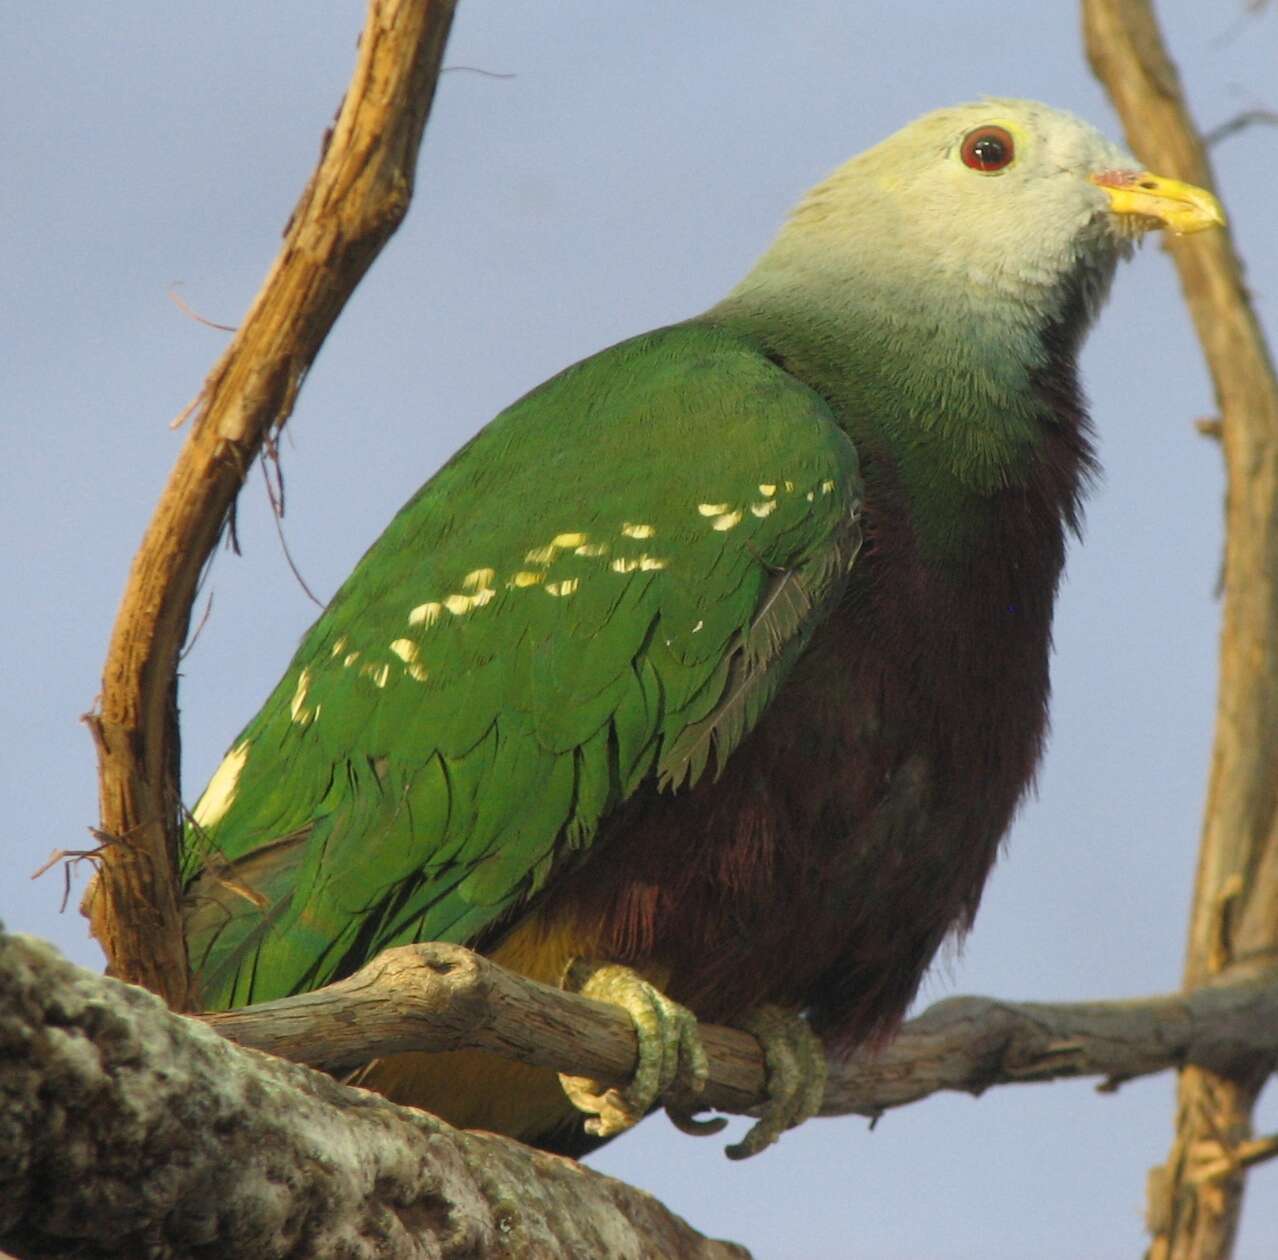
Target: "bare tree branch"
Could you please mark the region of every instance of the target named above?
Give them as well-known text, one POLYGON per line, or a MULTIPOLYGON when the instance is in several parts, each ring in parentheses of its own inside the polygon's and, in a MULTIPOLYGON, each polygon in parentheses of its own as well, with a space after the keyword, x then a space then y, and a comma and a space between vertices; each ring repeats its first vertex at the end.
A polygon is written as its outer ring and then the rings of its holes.
POLYGON ((1239 113, 1203 134, 1203 143, 1208 147, 1212 147, 1252 126, 1261 125, 1273 126, 1278 125, 1278 112, 1269 109, 1253 108, 1239 113))
MULTIPOLYGON (((322 990, 240 1011, 197 1017, 174 1016, 150 993, 73 967, 40 942, 0 934, 0 1246, 21 1257, 64 1255, 73 1240, 82 1255, 218 1253, 234 1257, 342 1256, 582 1255, 743 1256, 741 1249, 703 1239, 645 1194, 503 1138, 456 1131, 435 1118, 344 1086, 295 1064, 229 1045, 230 1038, 338 1071, 380 1051, 480 1049, 603 1080, 624 1081, 633 1067, 634 1035, 620 1009, 521 978, 462 948, 434 943, 389 950, 356 975, 322 990)), ((1189 994, 1124 1001, 1050 1005, 956 997, 913 1019, 889 1049, 834 1063, 823 1114, 877 1114, 945 1089, 980 1093, 989 1086, 1091 1075, 1113 1081, 1190 1062, 1222 1074, 1278 1045, 1278 972, 1239 966, 1236 974, 1189 994)), ((762 1101, 763 1067, 754 1038, 728 1028, 704 1028, 712 1072, 706 1103, 739 1113, 762 1101)), ((1202 1152, 1193 1174, 1206 1186, 1275 1154, 1278 1143, 1267 1138, 1226 1153, 1202 1152)))
POLYGON ((99 711, 88 718, 99 755, 101 831, 108 837, 89 908, 94 930, 116 974, 146 985, 179 1010, 189 1005, 189 978, 175 876, 180 794, 175 670, 199 580, 242 483, 266 436, 286 423, 306 372, 350 294, 404 216, 411 197, 416 159, 453 13, 454 0, 371 0, 353 78, 316 170, 291 217, 281 252, 229 348, 204 383, 197 402, 198 414, 132 565, 107 655, 99 711))
POLYGON ((23 1260, 76 1256, 89 1260, 117 1256, 218 1257, 222 1260, 438 1260, 495 1256, 749 1260, 744 1248, 705 1239, 647 1195, 568 1160, 536 1152, 499 1136, 458 1131, 429 1115, 344 1086, 303 1067, 242 1049, 186 1018, 172 1014, 154 995, 75 967, 39 941, 0 934, 0 1247, 23 1260))
MULTIPOLYGON (((910 1022, 892 1044, 877 1054, 864 1051, 830 1062, 823 1115, 876 1115, 947 1089, 977 1094, 992 1086, 1096 1075, 1112 1083, 1190 1063, 1226 1073, 1260 1055, 1278 1054, 1278 970, 1237 968, 1230 976, 1189 993, 1128 1000, 1054 1004, 1005 1002, 981 997, 960 997, 941 1002, 910 1022)), ((523 978, 460 946, 432 942, 389 949, 353 976, 319 990, 242 1009, 195 1017, 238 1043, 339 1073, 378 1056, 413 1051, 476 1050, 617 1085, 629 1080, 636 1063, 632 1020, 618 1007, 523 978)), ((755 1038, 741 1031, 704 1024, 702 1034, 712 1072, 702 1102, 718 1110, 744 1114, 766 1101, 763 1058, 755 1038)))
MULTIPOLYGON (((1184 977, 1187 989, 1203 984, 1236 960, 1274 958, 1278 945, 1278 785, 1273 754, 1278 745, 1278 386, 1271 357, 1244 285, 1241 264, 1227 230, 1168 243, 1216 387, 1228 480, 1223 622, 1216 734, 1184 977)), ((1224 1072, 1191 1066, 1181 1074, 1176 1138, 1168 1163, 1150 1178, 1151 1260, 1224 1260, 1231 1252, 1244 1194, 1244 1163, 1234 1160, 1226 1176, 1206 1179, 1194 1175, 1205 1151, 1216 1158, 1250 1142, 1252 1107, 1276 1059, 1262 1052, 1224 1072)), ((1163 43, 1149 0, 1083 0, 1084 31, 1091 64, 1116 105, 1132 147, 1153 169, 1209 187, 1213 184, 1205 149, 1187 109, 1178 76, 1163 43)))

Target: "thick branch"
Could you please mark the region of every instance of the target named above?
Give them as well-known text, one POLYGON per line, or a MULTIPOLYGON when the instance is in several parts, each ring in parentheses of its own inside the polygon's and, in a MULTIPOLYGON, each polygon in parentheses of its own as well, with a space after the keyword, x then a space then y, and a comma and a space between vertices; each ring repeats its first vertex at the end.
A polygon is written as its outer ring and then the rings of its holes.
POLYGON ((104 667, 100 712, 89 718, 99 753, 101 828, 106 840, 89 914, 115 974, 144 984, 180 1010, 187 1006, 189 979, 174 876, 179 799, 175 669, 198 583, 243 480, 269 433, 286 422, 306 372, 347 299, 406 212, 412 190, 416 158, 453 12, 453 0, 371 0, 354 76, 317 168, 290 219, 282 249, 235 338, 205 382, 197 401, 199 412, 132 565, 104 667))
MULTIPOLYGON (((969 996, 941 1002, 910 1023, 887 1049, 831 1062, 823 1115, 876 1114, 946 1089, 978 1093, 990 1086, 1084 1076, 1120 1080, 1193 1063, 1227 1073, 1258 1055, 1278 1054, 1278 973, 1267 971, 1205 986, 1196 992, 1131 1000, 1063 1004, 1013 1003, 969 996)), ((536 1065, 619 1084, 630 1078, 636 1049, 630 1019, 618 1008, 522 978, 459 946, 429 943, 390 949, 352 977, 317 991, 231 1012, 198 1016, 219 1033, 242 1044, 332 1071, 348 1069, 377 1055, 416 1050, 481 1050, 536 1065)), ((742 1113, 765 1101, 763 1060, 753 1036, 731 1029, 704 1025, 702 1032, 712 1071, 703 1102, 719 1110, 742 1113)))
POLYGON ((241 1049, 188 1019, 172 1014, 151 994, 72 966, 39 941, 0 935, 0 1247, 18 1258, 217 1255, 224 1260, 340 1257, 344 1260, 494 1256, 749 1259, 743 1248, 704 1239, 648 1195, 580 1166, 492 1135, 460 1132, 421 1112, 402 1108, 299 1066, 241 1049))
MULTIPOLYGON (((1170 246, 1218 395, 1227 475, 1227 540, 1217 724, 1185 973, 1186 987, 1198 986, 1236 959, 1274 958, 1278 949, 1278 789, 1273 750, 1278 746, 1278 386, 1269 352, 1244 286, 1241 263, 1227 231, 1173 241, 1170 246)), ((1189 1173, 1201 1146, 1227 1150, 1250 1138, 1252 1105, 1275 1059, 1262 1053, 1225 1075, 1194 1069, 1181 1074, 1178 1134, 1169 1162, 1150 1183, 1159 1190, 1151 1205, 1152 1257, 1207 1259, 1229 1255, 1243 1198, 1243 1169, 1208 1185, 1189 1173)), ((1154 170, 1209 186, 1212 178, 1204 146, 1187 111, 1177 72, 1165 49, 1149 0, 1083 0, 1085 36, 1092 66, 1115 102, 1132 146, 1154 170)))

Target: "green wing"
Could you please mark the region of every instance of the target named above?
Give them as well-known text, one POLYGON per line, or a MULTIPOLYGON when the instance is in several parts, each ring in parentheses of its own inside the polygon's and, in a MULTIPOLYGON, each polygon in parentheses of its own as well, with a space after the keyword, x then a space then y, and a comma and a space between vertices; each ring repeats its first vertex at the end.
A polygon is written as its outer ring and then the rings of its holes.
POLYGON ((623 343, 565 371, 500 414, 403 508, 308 633, 280 685, 234 745, 193 813, 184 858, 190 955, 209 1007, 239 1005, 314 987, 350 970, 389 945, 423 939, 469 942, 522 904, 593 842, 604 816, 638 789, 689 790, 710 766, 720 767, 757 720, 844 583, 859 544, 859 477, 855 452, 822 398, 738 338, 710 327, 684 324, 623 343))

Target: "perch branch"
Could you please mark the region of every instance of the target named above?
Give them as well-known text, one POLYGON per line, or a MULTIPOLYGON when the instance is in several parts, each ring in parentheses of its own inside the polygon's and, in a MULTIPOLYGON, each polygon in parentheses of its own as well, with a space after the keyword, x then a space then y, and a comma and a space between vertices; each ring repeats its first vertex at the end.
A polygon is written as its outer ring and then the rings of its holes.
POLYGON ((420 139, 428 115, 454 7, 453 0, 371 0, 353 78, 314 173, 289 220, 282 249, 227 351, 205 381, 194 408, 198 413, 131 567, 106 657, 99 710, 87 718, 99 752, 101 830, 107 838, 87 910, 114 973, 158 992, 177 1010, 189 1004, 188 968, 180 923, 175 873, 179 796, 176 666, 201 574, 225 525, 238 491, 266 436, 286 423, 306 372, 345 303, 408 209, 420 139))
MULTIPOLYGON (((1129 1000, 1057 1004, 1003 1002, 977 996, 944 1000, 910 1022, 887 1049, 831 1061, 823 1115, 878 1114, 946 1089, 976 1093, 997 1085, 1096 1075, 1111 1083, 1191 1063, 1227 1073, 1258 1055, 1278 1054, 1278 971, 1240 970, 1190 993, 1129 1000)), ((529 980, 457 945, 429 943, 390 948, 353 976, 315 991, 230 1012, 195 1017, 232 1041, 336 1073, 378 1056, 408 1051, 480 1050, 535 1065, 618 1084, 628 1081, 636 1061, 632 1022, 619 1008, 529 980)), ((765 1101, 763 1060, 753 1036, 730 1028, 703 1025, 702 1033, 712 1073, 702 1101, 719 1110, 743 1114, 765 1101)))
POLYGON ((647 1194, 581 1166, 493 1135, 458 1131, 423 1112, 402 1108, 300 1066, 239 1048, 195 1022, 169 1012, 158 997, 71 965, 40 941, 0 935, 0 1249, 22 1260, 74 1256, 89 1260, 120 1256, 217 1257, 226 1260, 460 1260, 481 1256, 698 1260, 749 1260, 743 1248, 705 1239, 647 1194))
MULTIPOLYGON (((1214 746, 1184 977, 1186 988, 1198 987, 1236 960, 1274 958, 1278 951, 1278 802, 1272 757, 1278 744, 1278 386, 1270 354, 1244 284, 1241 263, 1228 230, 1168 243, 1218 396, 1227 483, 1227 525, 1218 703, 1214 746)), ((1150 1177, 1151 1260, 1224 1260, 1231 1252, 1244 1194, 1244 1160, 1236 1160, 1229 1175, 1203 1182, 1192 1175, 1201 1150, 1239 1150, 1252 1140, 1251 1115, 1259 1091, 1276 1062, 1273 1053, 1260 1052, 1224 1073, 1198 1064, 1180 1074, 1177 1133, 1168 1162, 1150 1177)), ((1205 147, 1189 114, 1175 67, 1167 53, 1149 0, 1083 0, 1084 32, 1091 65, 1115 103, 1132 147, 1154 169, 1210 188, 1213 182, 1205 147)))

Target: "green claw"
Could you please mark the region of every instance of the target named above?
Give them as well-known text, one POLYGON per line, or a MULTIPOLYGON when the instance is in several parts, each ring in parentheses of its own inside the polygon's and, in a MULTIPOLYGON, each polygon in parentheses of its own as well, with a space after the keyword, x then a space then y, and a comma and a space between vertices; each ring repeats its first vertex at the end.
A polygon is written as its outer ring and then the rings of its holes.
POLYGON ((716 1117, 702 1120, 695 1117, 696 1103, 686 1104, 667 1102, 665 1109, 668 1117, 673 1125, 687 1135, 699 1137, 712 1136, 722 1131, 729 1124, 726 1117, 716 1117))
MULTIPOLYGON (((637 1061, 631 1082, 623 1088, 602 1088, 596 1080, 560 1074, 561 1083, 572 1104, 588 1116, 584 1127, 590 1135, 607 1139, 631 1127, 661 1100, 672 1122, 683 1132, 702 1137, 720 1132, 727 1122, 722 1118, 699 1120, 693 1117, 710 1071, 695 1016, 626 966, 574 960, 562 981, 567 989, 621 1006, 631 1017, 637 1034, 637 1061)), ((736 1025, 757 1038, 765 1058, 769 1099, 757 1121, 741 1141, 726 1148, 727 1157, 737 1160, 755 1155, 775 1142, 782 1133, 818 1113, 823 1100, 827 1067, 823 1043, 802 1017, 767 1004, 757 1008, 736 1025)))
POLYGON ((773 1144, 786 1129, 795 1127, 819 1112, 823 1099, 827 1073, 827 1063, 823 1043, 803 1017, 765 1004, 737 1022, 736 1026, 756 1037, 764 1054, 769 1098, 758 1120, 741 1141, 726 1147, 726 1155, 733 1160, 749 1158, 773 1144))
MULTIPOLYGON (((709 1069, 695 1016, 686 1008, 674 1002, 630 968, 616 964, 600 964, 576 960, 568 967, 563 987, 623 1007, 634 1021, 638 1048, 636 1067, 631 1082, 626 1087, 601 1089, 594 1080, 560 1074, 561 1083, 572 1104, 590 1117, 584 1127, 592 1136, 610 1137, 636 1124, 661 1098, 673 1093, 670 1107, 677 1124, 699 1127, 702 1122, 691 1121, 690 1112, 708 1077, 709 1069)), ((718 1131, 710 1121, 709 1131, 718 1131)))

